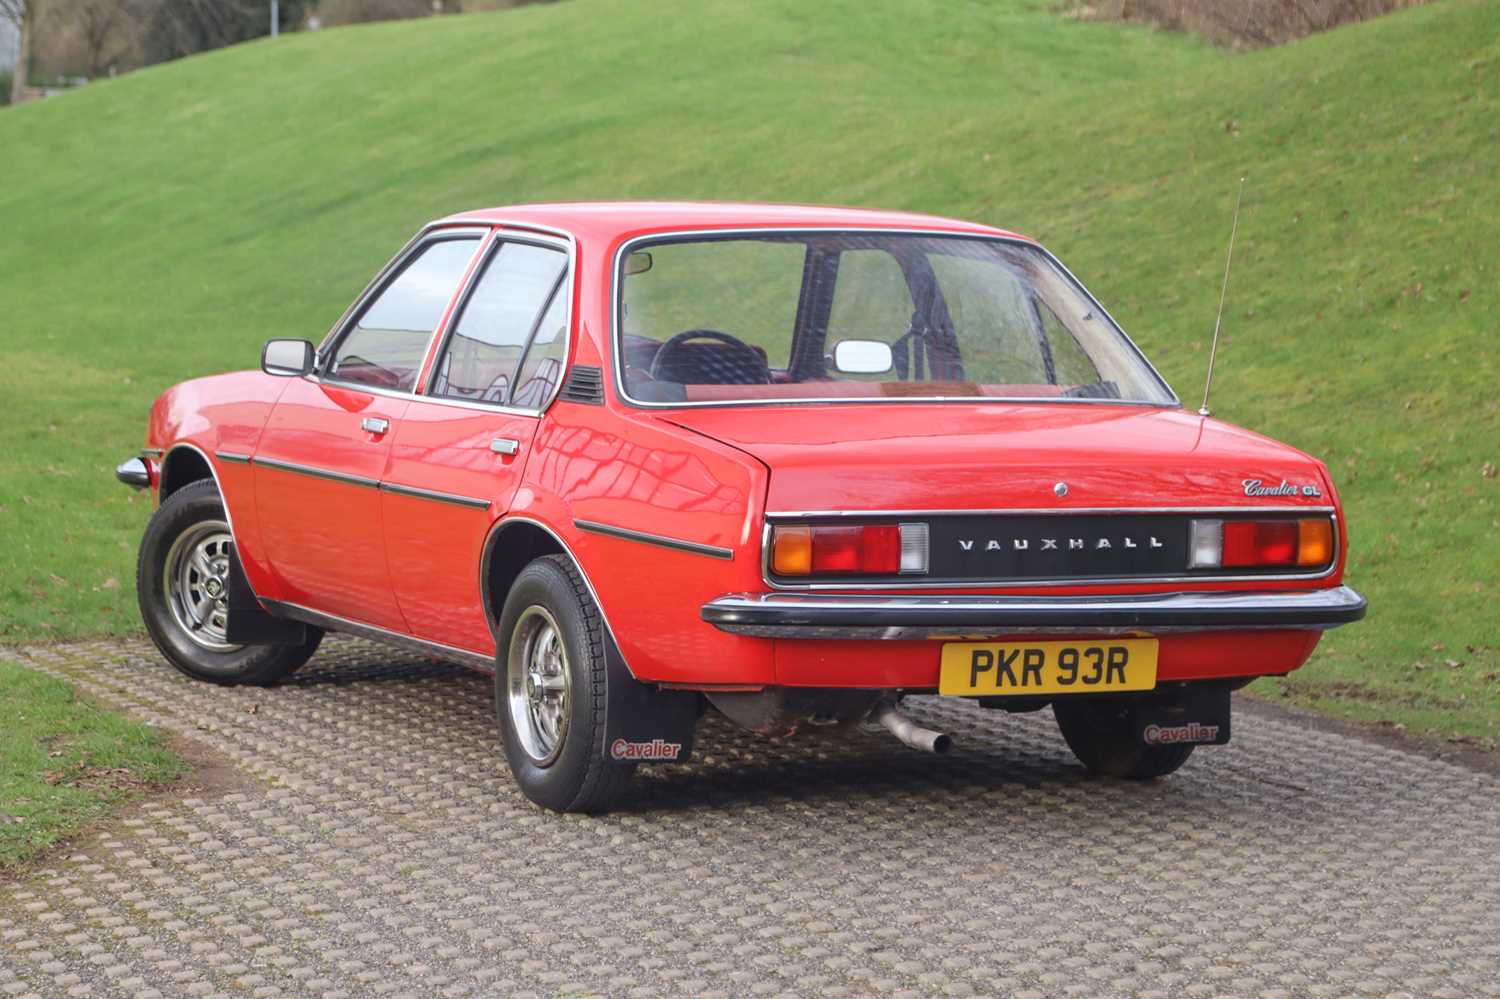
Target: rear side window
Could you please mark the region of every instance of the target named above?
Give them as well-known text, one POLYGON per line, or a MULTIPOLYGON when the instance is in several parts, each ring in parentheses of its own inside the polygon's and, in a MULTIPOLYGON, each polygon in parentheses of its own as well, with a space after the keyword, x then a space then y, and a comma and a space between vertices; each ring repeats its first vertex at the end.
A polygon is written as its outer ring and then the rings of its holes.
POLYGON ((535 383, 548 372, 539 370, 543 355, 550 350, 566 351, 566 331, 560 330, 566 311, 564 287, 568 256, 557 248, 506 241, 491 255, 482 274, 460 312, 442 352, 430 395, 538 409, 560 374, 560 352, 546 392, 538 392, 535 383), (535 364, 528 361, 528 347, 541 352, 535 364))
POLYGON ((431 242, 417 253, 364 310, 357 321, 340 342, 325 374, 337 380, 403 391, 413 390, 430 340, 478 245, 478 237, 431 242))
POLYGON ((527 408, 541 408, 560 380, 567 348, 566 295, 565 290, 558 290, 537 328, 536 333, 521 365, 512 394, 512 405, 527 408))

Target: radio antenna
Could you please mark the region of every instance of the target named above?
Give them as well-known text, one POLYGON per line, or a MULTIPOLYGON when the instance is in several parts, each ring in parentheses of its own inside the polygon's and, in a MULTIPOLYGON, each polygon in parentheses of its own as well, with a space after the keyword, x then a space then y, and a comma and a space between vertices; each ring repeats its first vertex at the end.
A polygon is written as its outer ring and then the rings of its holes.
POLYGON ((1242 176, 1237 197, 1229 243, 1220 301, 1212 340, 1208 371, 1203 400, 1198 414, 1204 418, 1210 415, 1209 400, 1224 308, 1229 280, 1230 269, 1245 181, 1242 176))

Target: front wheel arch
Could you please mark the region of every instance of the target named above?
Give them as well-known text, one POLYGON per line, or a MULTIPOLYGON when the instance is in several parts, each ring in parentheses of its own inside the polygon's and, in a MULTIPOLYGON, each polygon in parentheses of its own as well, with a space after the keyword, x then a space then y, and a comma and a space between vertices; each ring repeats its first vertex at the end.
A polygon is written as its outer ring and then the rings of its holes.
POLYGON ((164 502, 173 494, 192 483, 204 480, 213 480, 217 486, 217 480, 207 456, 193 445, 179 444, 169 450, 162 460, 160 475, 158 503, 164 502))

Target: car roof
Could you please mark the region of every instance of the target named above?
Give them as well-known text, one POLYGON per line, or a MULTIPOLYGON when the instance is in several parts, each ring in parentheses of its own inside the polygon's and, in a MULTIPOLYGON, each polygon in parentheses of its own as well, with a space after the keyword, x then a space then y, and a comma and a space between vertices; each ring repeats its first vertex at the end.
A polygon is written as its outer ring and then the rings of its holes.
POLYGON ((650 233, 707 229, 763 228, 862 228, 915 229, 1028 239, 1020 234, 972 222, 925 214, 846 207, 793 204, 676 201, 644 202, 565 202, 506 206, 460 213, 440 220, 437 224, 465 223, 506 224, 560 230, 580 238, 589 237, 611 241, 650 233))

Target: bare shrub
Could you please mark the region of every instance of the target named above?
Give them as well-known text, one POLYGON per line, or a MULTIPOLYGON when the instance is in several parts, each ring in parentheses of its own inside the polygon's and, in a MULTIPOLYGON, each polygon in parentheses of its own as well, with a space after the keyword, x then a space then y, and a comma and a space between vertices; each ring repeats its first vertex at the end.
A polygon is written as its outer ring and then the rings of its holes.
POLYGON ((329 27, 350 24, 420 17, 441 13, 464 13, 506 9, 549 0, 443 0, 439 5, 430 0, 321 0, 317 8, 316 15, 320 24, 329 27))
POLYGON ((322 24, 329 26, 429 16, 435 12, 431 0, 324 0, 318 6, 317 15, 322 24))
POLYGON ((1166 29, 1193 32, 1218 44, 1257 47, 1274 46, 1348 23, 1366 20, 1406 7, 1415 6, 1428 0, 1062 0, 1059 6, 1068 14, 1084 19, 1152 23, 1166 29))

